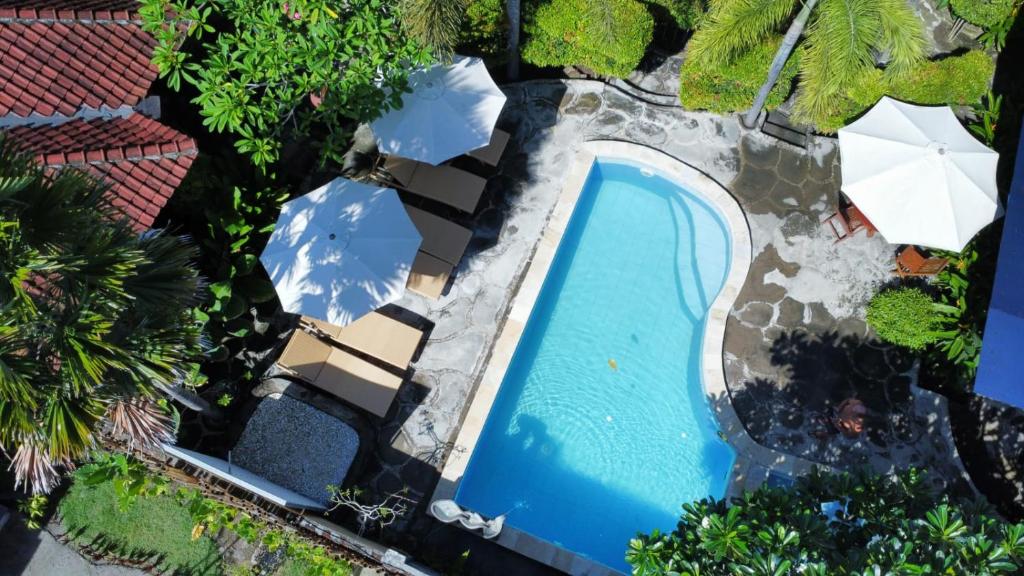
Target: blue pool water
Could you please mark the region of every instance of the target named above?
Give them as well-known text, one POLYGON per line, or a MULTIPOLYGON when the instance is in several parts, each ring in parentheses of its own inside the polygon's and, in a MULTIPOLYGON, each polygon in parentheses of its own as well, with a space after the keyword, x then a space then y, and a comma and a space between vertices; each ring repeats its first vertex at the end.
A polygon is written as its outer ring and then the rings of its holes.
POLYGON ((735 455, 720 439, 701 384, 700 357, 706 312, 724 283, 730 261, 730 234, 717 212, 706 201, 664 178, 623 162, 598 161, 593 168, 456 495, 457 503, 487 515, 508 514, 508 524, 616 569, 627 570, 624 555, 629 539, 639 531, 673 530, 684 502, 712 495, 721 497, 735 455))

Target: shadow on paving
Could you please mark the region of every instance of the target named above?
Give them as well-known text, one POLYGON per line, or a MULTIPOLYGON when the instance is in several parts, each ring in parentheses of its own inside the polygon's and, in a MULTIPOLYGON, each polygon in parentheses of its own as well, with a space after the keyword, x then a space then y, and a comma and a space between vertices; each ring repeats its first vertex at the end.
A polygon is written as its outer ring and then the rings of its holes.
MULTIPOLYGON (((841 334, 834 330, 815 335, 800 329, 782 333, 771 342, 770 363, 778 369, 778 380, 758 376, 732 391, 733 404, 752 437, 759 442, 771 446, 781 445, 787 452, 820 459, 829 443, 849 443, 829 423, 831 413, 844 399, 857 398, 868 408, 864 438, 879 448, 911 440, 913 399, 910 390, 911 379, 904 374, 913 360, 900 350, 873 339, 841 334)), ((828 462, 846 467, 853 461, 828 462)))

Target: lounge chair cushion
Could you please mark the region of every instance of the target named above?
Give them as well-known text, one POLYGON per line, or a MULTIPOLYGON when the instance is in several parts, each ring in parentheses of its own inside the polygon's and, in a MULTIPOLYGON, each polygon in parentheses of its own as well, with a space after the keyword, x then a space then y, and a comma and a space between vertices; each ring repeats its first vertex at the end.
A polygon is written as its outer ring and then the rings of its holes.
POLYGON ((486 179, 462 170, 446 165, 436 166, 390 155, 385 163, 385 168, 403 188, 414 194, 443 203, 463 211, 472 213, 476 208, 486 185, 486 179))
POLYGON ((423 332, 409 325, 377 312, 371 312, 342 328, 335 338, 345 346, 379 359, 404 371, 409 365, 422 340, 423 332))
POLYGON ((433 256, 421 251, 417 255, 407 282, 407 289, 426 297, 436 299, 441 296, 453 269, 452 265, 433 256))
POLYGON ((510 134, 499 129, 494 129, 492 133, 490 142, 483 147, 471 151, 466 154, 469 156, 475 158, 491 166, 496 166, 499 162, 506 147, 510 139, 510 134))
POLYGON ((472 237, 471 231, 448 220, 409 205, 405 205, 408 214, 423 238, 419 251, 427 253, 454 266, 461 260, 472 237))
POLYGON ((380 417, 385 416, 398 391, 403 379, 381 368, 367 362, 337 348, 333 348, 318 378, 312 384, 380 417))
POLYGON ((383 361, 402 370, 407 369, 423 337, 422 331, 378 312, 371 312, 344 327, 337 326, 314 318, 303 316, 302 321, 312 325, 343 345, 383 361))
POLYGON ((278 361, 279 365, 289 370, 312 385, 379 416, 386 414, 402 382, 402 378, 340 349, 332 346, 301 330, 296 330, 278 361))

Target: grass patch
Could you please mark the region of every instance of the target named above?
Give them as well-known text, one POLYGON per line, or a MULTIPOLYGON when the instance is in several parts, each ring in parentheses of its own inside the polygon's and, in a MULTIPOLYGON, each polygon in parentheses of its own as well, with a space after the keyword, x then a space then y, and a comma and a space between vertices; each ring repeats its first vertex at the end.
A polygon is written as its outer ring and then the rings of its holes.
POLYGON ((287 559, 278 569, 274 574, 274 576, 306 576, 312 573, 313 567, 308 563, 298 559, 287 559))
POLYGON ((65 526, 76 543, 83 545, 104 546, 113 554, 121 557, 146 558, 160 557, 159 568, 167 573, 203 576, 219 576, 223 575, 222 560, 216 543, 205 535, 193 541, 191 537, 192 525, 188 512, 169 497, 162 496, 137 498, 126 510, 120 510, 113 483, 109 481, 93 486, 88 486, 76 481, 60 503, 59 508, 65 526))

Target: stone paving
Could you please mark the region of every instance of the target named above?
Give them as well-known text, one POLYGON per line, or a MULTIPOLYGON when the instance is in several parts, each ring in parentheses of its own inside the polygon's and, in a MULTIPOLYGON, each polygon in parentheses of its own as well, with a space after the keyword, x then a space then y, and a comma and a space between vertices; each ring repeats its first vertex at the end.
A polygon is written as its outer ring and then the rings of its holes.
MULTIPOLYGON (((894 250, 880 237, 858 236, 836 245, 821 223, 832 210, 839 184, 837 151, 833 139, 815 139, 809 151, 791 149, 757 132, 744 132, 736 119, 642 103, 599 81, 532 81, 504 87, 509 99, 499 125, 514 135, 501 164, 490 180, 482 208, 460 221, 474 230, 474 239, 446 295, 434 302, 410 294, 396 304, 428 331, 428 340, 387 419, 356 424, 369 453, 361 455, 348 482, 382 495, 408 487, 410 496, 422 504, 410 519, 394 525, 381 539, 427 561, 441 549, 456 555, 471 548, 471 557, 509 574, 545 573, 545 569, 462 531, 433 522, 423 511, 448 452, 464 449, 453 445, 461 418, 489 356, 489 350, 557 198, 569 164, 582 142, 597 139, 619 139, 649 145, 684 161, 724 185, 738 199, 749 220, 753 249, 750 273, 727 323, 724 362, 732 401, 753 439, 769 447, 841 468, 866 463, 882 471, 911 464, 927 468, 941 480, 952 481, 964 477, 949 437, 944 401, 914 387, 916 369, 910 359, 875 339, 863 321, 866 303, 879 286, 889 280, 894 250), (819 421, 829 408, 846 397, 860 398, 870 410, 866 435, 853 441, 829 432, 819 421)), ((452 561, 450 557, 433 559, 435 565, 452 561)))

